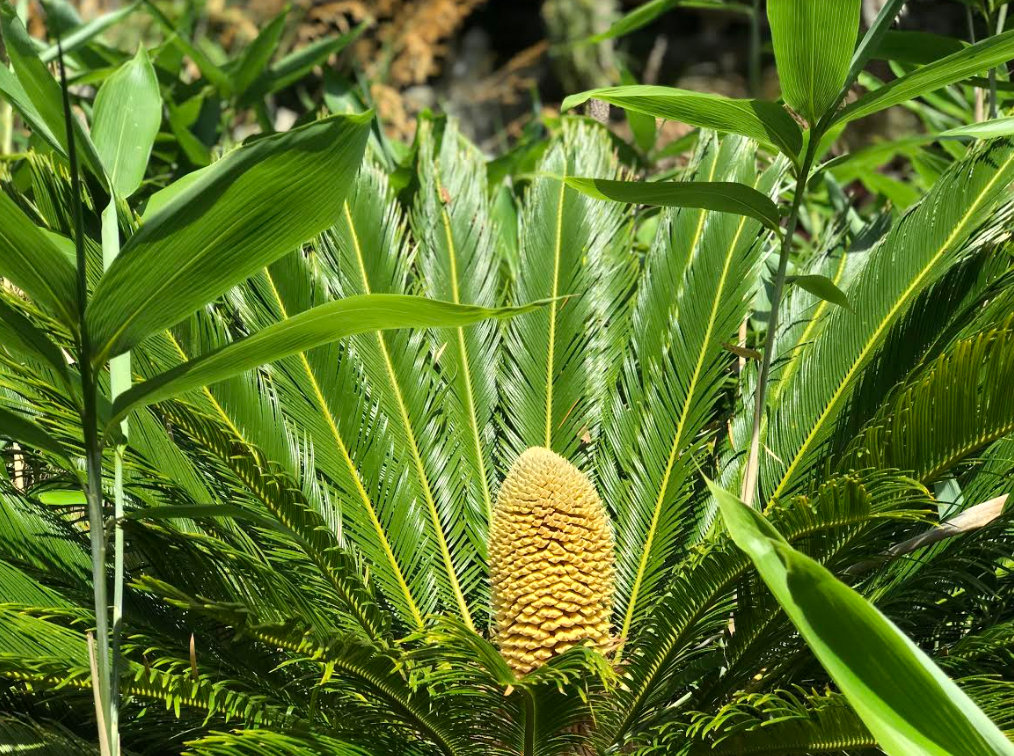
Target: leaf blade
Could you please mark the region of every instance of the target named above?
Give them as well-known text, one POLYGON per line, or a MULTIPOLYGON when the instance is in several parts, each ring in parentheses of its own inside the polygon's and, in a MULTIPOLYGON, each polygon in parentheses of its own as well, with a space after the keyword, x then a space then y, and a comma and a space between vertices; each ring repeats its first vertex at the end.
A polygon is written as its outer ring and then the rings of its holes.
POLYGON ((832 123, 847 122, 858 119, 892 106, 959 81, 1003 63, 1014 57, 1014 31, 1007 31, 917 69, 911 73, 893 80, 884 86, 860 97, 837 114, 832 123))
POLYGON ((106 169, 111 186, 118 197, 126 198, 135 192, 142 182, 151 150, 161 123, 161 97, 155 72, 143 47, 139 47, 137 55, 125 63, 103 83, 95 98, 92 136, 96 150, 106 169))
POLYGON ((760 221, 769 228, 776 231, 780 231, 780 216, 777 208, 769 198, 752 187, 735 182, 633 182, 568 176, 565 180, 568 185, 590 196, 601 199, 655 206, 674 207, 686 207, 733 213, 750 217, 760 221))
POLYGON ((190 361, 134 386, 115 401, 111 419, 107 427, 111 428, 129 412, 189 390, 220 381, 250 369, 357 333, 409 327, 455 327, 468 325, 492 317, 506 317, 530 311, 539 304, 497 309, 455 304, 406 295, 371 294, 352 296, 316 307, 260 331, 248 337, 190 361))
POLYGON ((592 98, 603 100, 619 107, 657 117, 684 122, 691 125, 740 134, 777 147, 792 159, 796 159, 802 148, 802 135, 798 126, 788 113, 776 103, 759 100, 737 99, 673 88, 650 85, 632 85, 590 90, 566 97, 560 110, 573 108, 592 98))
POLYGON ((776 61, 785 101, 812 125, 837 104, 839 94, 846 81, 859 30, 860 0, 826 0, 816 3, 809 0, 768 0, 767 9, 776 61))
POLYGON ((229 288, 324 229, 339 212, 343 198, 365 148, 369 116, 334 116, 285 133, 261 139, 226 156, 164 204, 128 242, 101 280, 88 307, 86 317, 96 349, 96 364, 130 348, 150 333, 169 327, 229 288))
POLYGON ((899 755, 914 753, 962 754, 1014 754, 1014 745, 934 662, 868 601, 836 578, 826 568, 792 548, 763 516, 743 504, 737 498, 708 481, 733 540, 751 558, 762 578, 813 651, 886 752, 899 755))

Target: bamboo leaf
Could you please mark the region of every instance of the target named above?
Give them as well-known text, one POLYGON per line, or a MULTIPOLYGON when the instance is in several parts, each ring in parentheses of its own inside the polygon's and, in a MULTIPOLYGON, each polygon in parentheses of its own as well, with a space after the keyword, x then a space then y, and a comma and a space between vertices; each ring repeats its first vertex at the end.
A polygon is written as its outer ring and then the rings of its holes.
POLYGON ((465 326, 492 317, 508 317, 535 309, 539 303, 518 307, 494 309, 455 304, 405 295, 374 294, 353 296, 316 307, 260 331, 246 338, 192 360, 135 386, 116 399, 107 428, 111 428, 131 411, 205 385, 221 381, 255 367, 358 333, 387 329, 465 326))
POLYGON ((242 104, 248 104, 259 98, 282 89, 297 81, 306 75, 316 66, 324 64, 330 56, 335 55, 357 39, 369 26, 369 22, 363 22, 345 34, 335 37, 327 37, 292 52, 265 71, 251 83, 241 99, 242 104))
POLYGON ((103 83, 96 96, 93 114, 92 137, 97 151, 106 169, 112 189, 117 197, 127 198, 140 186, 146 170, 150 153, 160 126, 162 110, 158 81, 144 48, 140 47, 136 56, 124 64, 103 83))
POLYGON ((849 71, 849 66, 858 36, 861 0, 768 0, 767 9, 778 72, 785 101, 811 124, 815 124, 827 111, 835 107, 849 71))
POLYGON ((979 139, 990 139, 1014 135, 1014 117, 1002 117, 956 127, 944 131, 934 136, 928 134, 928 140, 939 139, 969 137, 979 139))
POLYGON ((98 285, 86 313, 93 341, 96 365, 128 349, 149 334, 170 326, 325 228, 339 214, 342 200, 363 155, 371 114, 331 117, 282 134, 262 138, 225 156, 158 209, 127 242, 98 285))
POLYGON ((880 47, 883 39, 890 33, 890 28, 904 5, 905 0, 886 0, 876 18, 860 42, 853 54, 848 74, 842 88, 840 102, 844 97, 848 89, 856 80, 867 63, 875 54, 880 47))
POLYGON ((896 61, 901 63, 915 65, 925 65, 963 50, 967 45, 965 41, 955 38, 926 32, 912 31, 888 31, 883 36, 871 57, 882 60, 896 61))
POLYGON ((242 96, 246 91, 265 70, 278 47, 284 29, 288 14, 287 8, 280 13, 265 27, 261 30, 257 36, 244 51, 232 74, 234 90, 242 96))
POLYGON ((820 299, 850 310, 852 309, 847 297, 835 284, 830 278, 822 275, 794 275, 787 278, 788 283, 797 285, 820 299))
POLYGON ((988 70, 1009 60, 1014 57, 1014 30, 995 36, 917 69, 911 73, 900 77, 875 90, 864 95, 842 110, 834 119, 834 123, 852 121, 920 96, 988 70))
POLYGON ((632 182, 589 178, 567 177, 566 184, 592 197, 630 203, 670 207, 687 207, 733 213, 757 219, 774 231, 780 231, 780 216, 777 208, 769 198, 750 186, 734 182, 632 182))
POLYGON ((191 58, 202 74, 221 94, 228 96, 232 94, 232 82, 227 73, 220 67, 213 63, 209 57, 194 44, 180 34, 179 30, 151 0, 142 0, 147 10, 169 37, 169 41, 173 44, 185 55, 191 58))
POLYGON ((761 577, 807 643, 885 751, 893 756, 908 756, 913 753, 965 755, 1014 754, 1014 745, 940 668, 876 608, 815 561, 792 548, 763 516, 708 481, 733 540, 752 560, 761 577))
POLYGON ((611 25, 606 31, 588 38, 585 42, 593 44, 626 35, 650 23, 660 16, 677 6, 698 9, 706 9, 720 11, 733 11, 748 15, 753 12, 751 7, 745 3, 731 2, 723 2, 719 0, 648 0, 623 16, 611 25))
MULTIPOLYGON (((116 24, 134 12, 141 4, 139 0, 102 15, 80 26, 61 40, 61 44, 64 54, 68 54, 98 37, 102 32, 116 24)), ((43 63, 48 63, 58 59, 58 45, 52 45, 41 52, 39 56, 43 63)))
POLYGON ((778 104, 761 100, 737 99, 674 88, 649 85, 632 85, 591 90, 568 96, 560 107, 563 111, 576 107, 593 98, 605 101, 617 106, 656 117, 679 121, 695 126, 740 134, 767 144, 773 145, 794 160, 802 149, 802 135, 798 126, 789 114, 778 104))

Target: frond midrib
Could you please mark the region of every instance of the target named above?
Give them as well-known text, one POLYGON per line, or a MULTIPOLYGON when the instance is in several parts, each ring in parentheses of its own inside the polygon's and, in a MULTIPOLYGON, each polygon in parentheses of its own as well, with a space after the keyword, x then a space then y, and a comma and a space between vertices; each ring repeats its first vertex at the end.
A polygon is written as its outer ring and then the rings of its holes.
MULTIPOLYGON (((717 316, 719 303, 727 282, 728 275, 738 242, 746 223, 747 217, 743 216, 740 221, 735 234, 729 246, 722 272, 718 289, 714 296, 705 334, 694 370, 688 388, 670 450, 665 471, 653 511, 652 520, 645 541, 637 573, 630 594, 620 634, 621 639, 627 636, 636 611, 638 594, 646 571, 661 513, 664 498, 681 443, 686 422, 711 338, 717 316)), ((702 210, 693 247, 699 242, 704 223, 706 212, 702 210)), ((712 164, 712 176, 718 162, 717 158, 712 164)), ((756 187, 760 180, 759 175, 753 186, 756 187)))
MULTIPOLYGON (((476 631, 453 561, 437 508, 432 489, 418 445, 415 433, 389 352, 384 334, 378 331, 375 336, 383 358, 388 379, 398 407, 401 421, 405 430, 409 444, 409 448, 423 492, 425 502, 453 595, 463 620, 470 629, 476 631)), ((370 294, 371 290, 359 237, 347 199, 344 203, 344 215, 351 235, 365 293, 370 294)))
MULTIPOLYGON (((417 629, 423 627, 423 616, 412 594, 368 493, 365 489, 358 469, 351 457, 315 374, 304 352, 299 352, 299 358, 313 390, 315 398, 326 421, 355 486, 357 492, 365 507, 372 525, 380 542, 381 548, 395 575, 397 583, 403 594, 417 629)), ((288 318, 286 308, 269 269, 265 267, 264 272, 283 318, 288 318)))

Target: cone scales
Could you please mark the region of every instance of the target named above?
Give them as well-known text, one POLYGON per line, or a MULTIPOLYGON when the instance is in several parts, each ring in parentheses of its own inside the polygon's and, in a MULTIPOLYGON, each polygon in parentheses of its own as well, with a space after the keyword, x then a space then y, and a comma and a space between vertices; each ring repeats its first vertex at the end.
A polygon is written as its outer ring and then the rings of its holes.
POLYGON ((526 674, 566 649, 585 641, 603 652, 609 644, 613 586, 613 546, 605 509, 590 480, 569 462, 548 449, 536 447, 527 449, 513 464, 498 494, 490 531, 490 564, 495 620, 495 638, 505 659, 518 675, 526 674))

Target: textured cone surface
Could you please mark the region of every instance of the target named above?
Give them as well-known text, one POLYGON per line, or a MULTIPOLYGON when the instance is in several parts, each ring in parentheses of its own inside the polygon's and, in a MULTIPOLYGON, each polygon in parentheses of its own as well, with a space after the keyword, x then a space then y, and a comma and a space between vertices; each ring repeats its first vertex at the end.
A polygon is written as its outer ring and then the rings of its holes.
POLYGON ((497 642, 505 659, 519 676, 527 673, 568 648, 584 642, 604 651, 609 642, 613 583, 613 546, 605 510, 590 480, 573 465, 549 449, 534 447, 525 451, 512 466, 498 494, 490 532, 490 563, 497 642))

